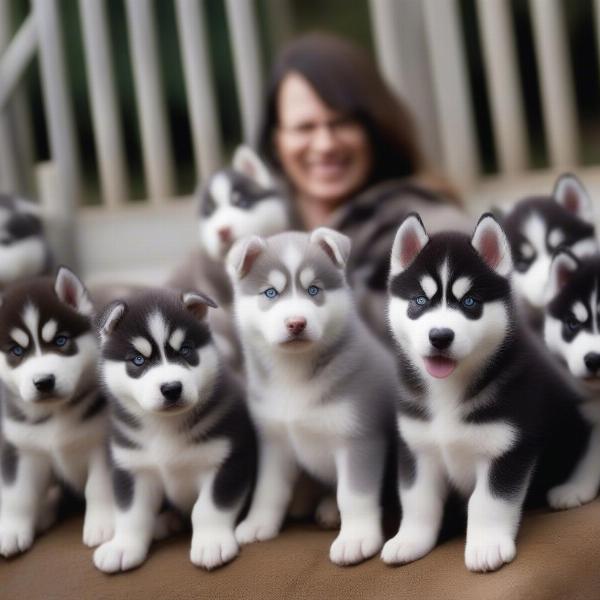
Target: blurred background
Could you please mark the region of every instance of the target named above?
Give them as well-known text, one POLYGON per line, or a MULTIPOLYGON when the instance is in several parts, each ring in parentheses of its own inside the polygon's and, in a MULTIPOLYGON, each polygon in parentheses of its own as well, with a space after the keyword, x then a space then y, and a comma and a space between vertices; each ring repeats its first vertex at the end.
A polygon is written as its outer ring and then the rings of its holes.
POLYGON ((544 194, 557 172, 567 169, 581 171, 595 186, 595 166, 600 163, 599 0, 13 0, 0 1, 0 172, 0 191, 20 192, 42 200, 68 237, 76 207, 99 207, 78 226, 93 249, 80 258, 88 271, 111 269, 113 258, 98 262, 98 245, 110 238, 117 245, 130 241, 133 258, 139 262, 155 260, 158 255, 142 240, 156 235, 171 217, 190 235, 189 211, 173 217, 173 211, 160 212, 160 206, 185 203, 200 179, 227 161, 240 141, 252 142, 267 73, 278 50, 293 36, 312 29, 338 32, 367 48, 394 89, 405 97, 415 112, 430 159, 457 184, 473 207, 500 201, 542 185, 544 194), (52 83, 44 73, 44 53, 53 35, 63 42, 53 60, 64 64, 63 112, 53 130, 47 98, 52 83), (92 103, 98 92, 94 78, 91 37, 104 34, 105 65, 115 95, 108 115, 92 103), (135 65, 141 61, 159 86, 153 107, 155 142, 144 142, 142 97, 153 94, 141 86, 135 65), (144 219, 157 222, 133 244, 124 206, 152 205, 159 213, 146 212, 144 219), (122 160, 113 155, 114 177, 107 170, 98 129, 112 119, 122 160), (207 63, 194 93, 185 61, 200 49, 207 63), (161 146, 163 166, 154 170, 143 147, 161 146), (207 105, 194 116, 193 98, 208 97, 207 105), (54 136, 71 137, 62 156, 54 136), (164 171, 167 182, 152 184, 157 171, 164 171), (43 24, 37 43, 32 19, 43 24), (145 60, 134 56, 136 46, 146 52, 145 60), (132 22, 141 28, 136 42, 132 22), (98 216, 105 207, 111 216, 98 216))

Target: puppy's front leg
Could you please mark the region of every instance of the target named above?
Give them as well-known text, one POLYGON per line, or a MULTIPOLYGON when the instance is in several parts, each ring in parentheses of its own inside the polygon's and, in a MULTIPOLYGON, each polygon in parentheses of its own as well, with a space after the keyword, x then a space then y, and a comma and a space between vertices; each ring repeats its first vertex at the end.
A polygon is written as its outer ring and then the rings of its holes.
POLYGON ((85 490, 86 507, 83 534, 83 543, 91 547, 96 546, 111 539, 114 532, 114 497, 106 448, 100 447, 92 452, 88 465, 88 473, 85 490))
POLYGON ((383 543, 380 500, 385 457, 386 441, 382 439, 366 440, 357 439, 349 440, 348 444, 338 449, 335 456, 337 476, 337 499, 341 521, 340 533, 330 548, 330 560, 339 565, 356 564, 374 555, 380 550, 383 543))
POLYGON ((105 572, 110 573, 128 570, 139 566, 145 560, 153 534, 155 519, 163 498, 163 492, 161 483, 157 476, 148 472, 133 474, 115 467, 113 474, 113 484, 117 506, 114 537, 97 548, 94 554, 94 562, 97 568, 105 572))
POLYGON ((257 482, 250 510, 247 516, 236 528, 235 535, 238 542, 243 544, 270 539, 278 534, 290 500, 294 484, 298 474, 298 467, 291 450, 280 436, 259 432, 259 458, 257 482))
POLYGON ((193 532, 190 555, 191 562, 196 565, 210 570, 231 561, 239 552, 239 547, 234 532, 235 522, 245 495, 237 498, 226 506, 219 506, 215 493, 215 484, 216 472, 205 478, 201 485, 200 495, 193 508, 192 515, 192 524, 193 532))
POLYGON ((39 453, 25 452, 5 441, 2 445, 1 452, 2 476, 2 500, 0 504, 0 555, 7 557, 26 551, 32 545, 41 505, 44 503, 51 476, 51 464, 47 457, 39 453))
POLYGON ((510 459, 515 453, 511 450, 504 457, 478 465, 476 484, 468 504, 467 538, 465 552, 465 563, 469 570, 479 572, 492 571, 513 560, 516 554, 515 540, 518 529, 522 507, 533 467, 533 461, 517 464, 510 459))
POLYGON ((548 493, 548 502, 551 507, 557 509, 565 509, 579 506, 593 500, 598 493, 598 489, 600 485, 600 424, 595 426, 590 438, 586 451, 576 468, 567 482, 553 488, 548 493))
POLYGON ((389 564, 405 564, 416 560, 428 554, 435 546, 441 524, 447 491, 447 483, 443 467, 437 455, 423 452, 414 455, 400 438, 399 443, 399 493, 402 509, 402 519, 398 533, 384 545, 381 556, 382 560, 389 564))

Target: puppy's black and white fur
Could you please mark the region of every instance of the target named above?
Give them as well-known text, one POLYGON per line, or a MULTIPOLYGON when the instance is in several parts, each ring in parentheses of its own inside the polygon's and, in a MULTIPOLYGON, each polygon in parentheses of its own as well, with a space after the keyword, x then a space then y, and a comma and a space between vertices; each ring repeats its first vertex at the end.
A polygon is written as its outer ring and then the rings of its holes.
POLYGON ((512 280, 515 290, 524 303, 527 313, 535 323, 540 322, 543 315, 542 311, 548 300, 547 288, 552 257, 557 248, 561 246, 569 247, 574 254, 581 257, 592 254, 598 250, 598 245, 595 235, 593 202, 580 180, 574 174, 563 174, 556 182, 552 195, 528 197, 518 202, 501 220, 510 244, 513 258, 514 270, 512 280))
POLYGON ((358 316, 345 276, 345 268, 350 252, 350 239, 328 228, 320 228, 311 233, 288 232, 265 239, 255 236, 242 240, 232 248, 227 260, 235 292, 234 310, 242 343, 247 369, 249 406, 259 433, 259 467, 256 490, 248 515, 235 531, 240 544, 272 538, 279 533, 300 468, 335 490, 342 527, 330 550, 331 561, 342 565, 358 563, 378 552, 382 544, 380 496, 386 455, 393 433, 393 405, 396 388, 393 359, 369 332, 358 316))
POLYGON ((3 380, 1 460, 2 464, 2 485, 0 505, 0 555, 9 556, 27 550, 33 542, 36 525, 45 518, 46 499, 52 483, 57 480, 85 496, 86 506, 83 539, 88 546, 98 545, 110 538, 113 531, 113 501, 105 444, 108 422, 106 402, 97 385, 98 344, 91 323, 92 304, 83 285, 71 271, 61 267, 56 278, 35 278, 8 288, 2 295, 0 309, 0 376, 3 380))
POLYGON ((30 277, 49 273, 51 266, 51 256, 41 220, 36 206, 31 202, 20 197, 0 193, 0 288, 18 280, 30 277))
POLYGON ((386 563, 407 563, 425 555, 435 546, 447 494, 452 488, 468 499, 467 533, 465 563, 472 572, 494 570, 515 557, 515 544, 522 508, 527 492, 565 479, 589 434, 589 428, 577 410, 578 394, 566 384, 542 348, 517 319, 510 286, 512 263, 508 239, 492 215, 482 216, 472 237, 451 232, 428 236, 417 214, 404 220, 396 235, 391 258, 389 320, 398 348, 403 395, 398 408, 398 426, 401 438, 399 493, 403 511, 399 532, 383 547, 382 558, 386 563))
POLYGON ((228 251, 237 240, 252 234, 266 236, 283 231, 289 227, 291 220, 289 204, 267 167, 257 154, 249 147, 242 145, 235 152, 231 166, 217 171, 197 190, 198 214, 198 247, 188 258, 168 279, 167 285, 180 290, 200 289, 216 300, 221 310, 210 312, 209 319, 214 338, 223 355, 236 368, 241 367, 241 355, 231 316, 232 288, 223 263, 228 251))
POLYGON ((568 481, 550 491, 548 497, 549 504, 555 508, 563 509, 581 505, 595 498, 600 484, 600 273, 600 256, 579 259, 565 247, 557 252, 552 262, 549 289, 549 301, 546 311, 544 327, 544 336, 547 345, 566 365, 570 374, 580 385, 585 400, 579 406, 584 416, 593 426, 592 436, 585 455, 568 481))
POLYGON ((140 565, 146 558, 159 510, 165 499, 183 514, 191 516, 193 532, 190 557, 194 564, 209 569, 222 565, 238 555, 234 526, 252 484, 255 469, 256 449, 254 433, 244 400, 243 391, 218 355, 206 319, 207 308, 215 304, 204 295, 194 292, 180 294, 170 291, 150 290, 107 306, 99 322, 102 345, 102 378, 109 395, 112 423, 110 446, 117 509, 114 538, 95 550, 94 563, 104 572, 124 571, 140 565))

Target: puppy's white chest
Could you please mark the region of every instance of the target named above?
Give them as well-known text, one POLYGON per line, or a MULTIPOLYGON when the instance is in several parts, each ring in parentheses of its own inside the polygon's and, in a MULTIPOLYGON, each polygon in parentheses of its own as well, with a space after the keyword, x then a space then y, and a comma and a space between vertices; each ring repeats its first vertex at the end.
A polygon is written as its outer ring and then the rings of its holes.
POLYGON ((287 385, 283 384, 270 386, 260 394, 256 394, 257 398, 252 404, 252 411, 263 427, 298 437, 307 436, 311 437, 315 436, 334 437, 342 436, 353 431, 356 426, 354 412, 350 403, 337 398, 324 398, 322 386, 317 386, 313 383, 308 382, 301 385, 287 385))
POLYGON ((415 454, 423 453, 435 456, 441 463, 449 479, 462 491, 467 493, 474 488, 477 466, 486 464, 502 455, 513 446, 515 435, 514 427, 505 422, 498 422, 481 424, 465 422, 458 403, 453 403, 446 406, 433 408, 431 419, 426 421, 400 416, 398 421, 399 431, 415 454))
POLYGON ((252 403, 252 411, 256 420, 258 427, 275 436, 290 449, 298 462, 311 473, 324 481, 336 482, 336 471, 334 453, 336 447, 357 430, 356 417, 351 403, 339 398, 327 398, 323 396, 322 386, 307 383, 300 386, 271 386, 262 396, 252 403))
POLYGON ((81 422, 77 419, 63 416, 54 416, 42 423, 34 424, 18 422, 6 419, 4 423, 4 435, 6 439, 16 446, 23 449, 50 454, 66 451, 75 451, 97 445, 105 433, 106 421, 97 419, 89 422, 81 422))

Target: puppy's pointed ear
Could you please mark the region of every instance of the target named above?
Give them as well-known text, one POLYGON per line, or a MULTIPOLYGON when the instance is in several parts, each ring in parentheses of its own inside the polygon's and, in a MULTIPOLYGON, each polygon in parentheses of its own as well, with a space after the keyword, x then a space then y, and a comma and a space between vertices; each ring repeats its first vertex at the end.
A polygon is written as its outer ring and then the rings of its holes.
POLYGON ((67 267, 63 266, 59 268, 55 281, 54 289, 60 301, 79 313, 86 316, 91 316, 93 312, 93 306, 90 297, 86 288, 79 278, 67 267))
POLYGON ((200 320, 204 319, 208 311, 208 308, 218 308, 217 304, 209 297, 197 291, 187 292, 182 294, 181 299, 187 310, 193 314, 196 318, 200 320))
POLYGON ((390 264, 390 276, 394 276, 403 272, 415 259, 428 242, 429 239, 422 221, 420 217, 417 213, 410 213, 404 220, 397 231, 392 248, 390 264))
POLYGON ((344 269, 347 263, 351 249, 351 241, 347 236, 329 228, 324 227, 320 227, 311 232, 310 237, 310 243, 320 246, 332 261, 337 268, 344 269))
POLYGON ((553 193, 554 199, 564 208, 569 212, 589 223, 594 223, 594 213, 592 200, 587 191, 579 179, 574 174, 568 173, 560 176, 557 181, 553 193))
POLYGON ((505 233, 500 225, 491 213, 484 213, 480 219, 476 227, 472 237, 471 244, 486 264, 497 273, 504 277, 509 277, 513 267, 510 245, 505 233))
POLYGON ((237 241, 230 250, 226 258, 226 262, 227 270, 231 278, 235 281, 243 279, 251 269, 256 259, 266 248, 266 242, 257 235, 245 237, 237 241))
POLYGON ((232 168, 237 171, 245 175, 254 181, 262 187, 268 188, 274 185, 273 179, 266 165, 255 151, 248 146, 244 145, 240 145, 236 150, 232 162, 232 168))
POLYGON ((548 301, 555 297, 569 281, 579 265, 579 262, 575 255, 565 247, 560 247, 554 254, 550 268, 550 272, 546 292, 546 296, 548 301))
POLYGON ((113 332, 125 314, 127 309, 126 305, 123 301, 117 300, 106 306, 100 315, 97 320, 97 327, 102 343, 104 343, 113 332))

